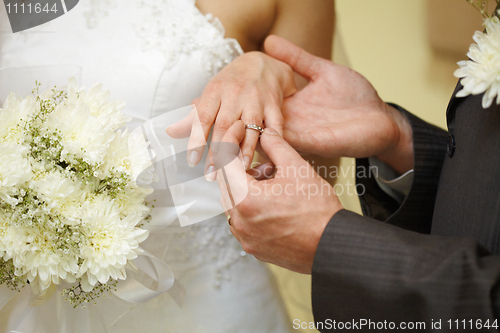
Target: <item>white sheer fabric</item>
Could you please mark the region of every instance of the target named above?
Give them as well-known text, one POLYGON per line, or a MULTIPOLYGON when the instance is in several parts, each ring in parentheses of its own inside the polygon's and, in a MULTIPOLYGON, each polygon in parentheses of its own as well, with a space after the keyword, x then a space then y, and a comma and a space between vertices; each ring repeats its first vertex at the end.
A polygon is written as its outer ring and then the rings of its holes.
MULTIPOLYGON (((155 0, 151 1, 115 0, 86 0, 65 15, 44 25, 16 34, 11 34, 4 7, 0 5, 0 68, 32 66, 77 65, 82 68, 82 84, 88 87, 98 81, 110 90, 114 99, 127 101, 126 113, 134 117, 131 129, 160 114, 190 104, 193 99, 199 96, 209 79, 243 51, 236 40, 224 38, 224 29, 217 19, 200 13, 193 0, 155 0)), ((58 295, 42 306, 31 308, 24 321, 18 327, 11 322, 18 315, 0 311, 0 332, 14 326, 16 331, 25 333, 66 332, 242 332, 286 332, 290 330, 290 324, 272 276, 265 265, 243 252, 239 244, 230 233, 224 216, 218 216, 209 221, 185 228, 171 227, 153 233, 144 244, 145 249, 171 266, 178 282, 187 290, 181 307, 166 293, 145 303, 131 304, 114 296, 98 300, 98 305, 75 310, 58 295)), ((214 191, 215 184, 208 184, 199 190, 199 196, 214 191)), ((219 206, 219 201, 205 202, 204 210, 219 206)), ((10 302, 20 301, 29 288, 25 289, 10 302)))

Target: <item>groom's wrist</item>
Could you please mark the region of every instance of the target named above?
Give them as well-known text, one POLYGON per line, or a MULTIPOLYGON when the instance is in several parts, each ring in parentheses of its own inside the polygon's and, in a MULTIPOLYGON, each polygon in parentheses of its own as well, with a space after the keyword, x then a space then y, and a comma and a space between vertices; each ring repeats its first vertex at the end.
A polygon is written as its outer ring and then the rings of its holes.
POLYGON ((398 127, 398 134, 396 137, 395 143, 392 147, 377 155, 377 158, 388 165, 401 175, 414 168, 413 134, 411 125, 406 116, 390 104, 386 104, 387 108, 387 112, 391 115, 398 127))

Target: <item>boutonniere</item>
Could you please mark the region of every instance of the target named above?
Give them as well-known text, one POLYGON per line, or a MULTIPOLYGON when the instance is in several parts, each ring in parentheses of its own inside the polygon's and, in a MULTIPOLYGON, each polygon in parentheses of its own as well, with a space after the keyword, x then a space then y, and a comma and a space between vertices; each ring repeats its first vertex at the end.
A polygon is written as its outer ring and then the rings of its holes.
POLYGON ((473 37, 475 43, 471 44, 467 55, 470 59, 458 62, 459 68, 453 73, 457 78, 461 78, 460 82, 463 87, 456 95, 456 97, 464 97, 470 95, 476 95, 484 93, 482 100, 482 105, 485 109, 491 106, 491 105, 496 98, 496 105, 500 104, 500 22, 499 15, 500 0, 496 0, 497 6, 493 15, 489 16, 486 12, 488 5, 488 0, 466 0, 472 5, 481 12, 484 18, 485 32, 476 31, 473 37))

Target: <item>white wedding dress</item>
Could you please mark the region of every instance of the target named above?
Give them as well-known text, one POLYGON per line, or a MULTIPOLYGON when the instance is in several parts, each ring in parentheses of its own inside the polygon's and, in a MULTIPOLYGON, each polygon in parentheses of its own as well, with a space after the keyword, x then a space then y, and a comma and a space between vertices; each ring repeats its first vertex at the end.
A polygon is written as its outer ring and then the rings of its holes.
MULTIPOLYGON (((82 0, 75 8, 63 16, 46 24, 15 34, 11 34, 4 6, 0 6, 0 68, 34 66, 58 66, 66 64, 80 66, 82 85, 89 87, 96 81, 111 91, 112 99, 125 101, 127 105, 123 111, 133 117, 131 128, 168 111, 188 105, 199 95, 210 78, 243 51, 235 39, 224 39, 224 30, 218 20, 200 13, 193 0, 82 0)), ((24 333, 85 332, 185 332, 242 333, 289 332, 291 324, 272 276, 265 265, 243 252, 240 245, 230 233, 224 215, 185 228, 171 227, 153 232, 143 245, 146 250, 167 263, 173 270, 176 280, 186 291, 179 305, 167 292, 144 303, 129 303, 115 296, 103 298, 84 309, 74 309, 57 294, 49 302, 37 307, 27 307, 23 314, 0 310, 0 333, 15 326, 15 331, 24 333), (21 317, 19 324, 12 322, 21 317)), ((205 200, 203 210, 217 212, 220 208, 218 200, 205 200)), ((213 189, 213 184, 206 183, 197 190, 200 198, 213 189)), ((29 286, 10 301, 20 303, 29 286)), ((5 305, 0 298, 0 309, 5 305)))

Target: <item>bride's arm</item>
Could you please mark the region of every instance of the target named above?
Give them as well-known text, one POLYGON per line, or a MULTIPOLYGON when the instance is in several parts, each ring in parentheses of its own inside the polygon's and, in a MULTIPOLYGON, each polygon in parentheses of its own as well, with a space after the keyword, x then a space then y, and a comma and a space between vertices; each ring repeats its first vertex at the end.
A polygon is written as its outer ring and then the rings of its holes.
MULTIPOLYGON (((307 50, 314 55, 330 60, 331 59, 333 38, 335 22, 335 14, 334 1, 330 0, 309 1, 299 0, 277 0, 276 16, 274 24, 268 35, 277 35, 282 37, 307 50)), ((307 83, 303 77, 296 75, 296 82, 299 89, 304 87, 307 83)), ((263 45, 260 50, 263 51, 263 45)))
MULTIPOLYGON (((241 119, 247 124, 252 124, 264 127, 271 127, 282 133, 283 125, 283 118, 281 114, 281 106, 284 98, 293 94, 297 89, 295 79, 290 67, 260 52, 249 52, 236 59, 211 80, 196 103, 198 116, 203 133, 190 136, 188 162, 193 165, 199 163, 211 128, 214 124, 212 142, 220 141, 226 131, 236 120, 241 119)), ((251 2, 239 0, 199 0, 197 3, 201 11, 210 12, 221 19, 228 37, 236 37, 245 50, 260 50, 266 37, 270 34, 276 34, 284 37, 299 45, 314 54, 329 59, 331 54, 334 20, 334 11, 333 0, 316 0, 312 1, 296 0, 256 0, 251 2)), ((257 131, 248 129, 242 145, 242 152, 248 168, 252 159, 259 136, 257 131)), ((169 128, 167 133, 175 138, 189 135, 193 120, 192 116, 169 128)), ((206 163, 208 178, 213 175, 210 163, 206 163)), ((306 81, 296 81, 299 88, 305 85, 306 81)))

